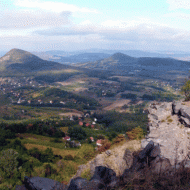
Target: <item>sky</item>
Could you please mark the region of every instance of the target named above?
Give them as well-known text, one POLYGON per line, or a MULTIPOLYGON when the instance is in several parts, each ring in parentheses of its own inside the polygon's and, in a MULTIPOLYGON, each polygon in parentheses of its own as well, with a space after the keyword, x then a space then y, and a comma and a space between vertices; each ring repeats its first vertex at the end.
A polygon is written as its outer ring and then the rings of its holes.
POLYGON ((29 51, 44 51, 55 50, 72 51, 90 49, 132 50, 154 51, 155 52, 161 51, 168 52, 175 51, 190 52, 190 0, 95 0, 16 0, 0 0, 0 51, 8 51, 13 48, 17 48, 29 51))

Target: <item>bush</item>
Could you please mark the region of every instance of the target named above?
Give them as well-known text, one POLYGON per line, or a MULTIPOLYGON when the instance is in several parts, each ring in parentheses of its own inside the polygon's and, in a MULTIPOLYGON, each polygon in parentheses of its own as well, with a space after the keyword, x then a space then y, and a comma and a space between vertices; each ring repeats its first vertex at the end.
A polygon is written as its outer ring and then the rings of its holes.
POLYGON ((0 137, 0 146, 3 146, 1 147, 6 146, 7 143, 5 138, 4 137, 0 137))
POLYGON ((78 140, 82 140, 86 139, 87 135, 85 131, 85 130, 80 127, 70 127, 68 130, 68 132, 71 138, 77 139, 78 140))
POLYGON ((138 127, 135 128, 128 132, 126 132, 127 135, 130 140, 134 140, 135 139, 139 140, 143 138, 144 136, 144 134, 143 129, 138 126, 138 127))
POLYGON ((125 138, 123 134, 119 134, 113 141, 114 144, 119 143, 125 140, 125 138))
POLYGON ((67 155, 63 158, 66 160, 74 160, 74 157, 71 155, 67 155))
POLYGON ((50 142, 59 143, 63 142, 58 138, 53 138, 55 139, 51 139, 50 142))
POLYGON ((98 151, 103 152, 107 150, 111 147, 111 142, 110 141, 106 139, 107 140, 103 140, 102 142, 102 146, 98 148, 98 151))
POLYGON ((56 174, 57 172, 55 169, 54 170, 50 164, 47 164, 44 166, 45 170, 45 177, 51 176, 51 174, 56 174))

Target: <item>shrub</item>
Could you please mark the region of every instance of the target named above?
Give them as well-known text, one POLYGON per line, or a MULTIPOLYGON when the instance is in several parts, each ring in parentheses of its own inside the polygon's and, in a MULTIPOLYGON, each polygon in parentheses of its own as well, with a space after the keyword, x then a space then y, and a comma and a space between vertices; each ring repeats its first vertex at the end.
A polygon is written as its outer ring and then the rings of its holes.
POLYGON ((68 130, 68 132, 71 138, 77 139, 78 140, 82 140, 86 139, 87 135, 85 131, 85 130, 80 127, 70 127, 68 130))
POLYGON ((113 141, 114 145, 115 143, 119 143, 125 140, 125 138, 123 134, 119 134, 113 141))
POLYGON ((144 136, 144 134, 143 129, 138 126, 138 127, 135 128, 128 132, 126 132, 127 135, 130 140, 138 139, 139 140, 143 138, 144 136))
POLYGON ((167 120, 169 124, 170 123, 174 121, 170 118, 167 120))
POLYGON ((88 169, 84 170, 81 174, 81 177, 86 179, 89 180, 90 180, 92 176, 91 177, 91 173, 90 169, 88 169))
POLYGON ((2 147, 6 145, 7 143, 5 138, 4 137, 0 137, 0 146, 2 146, 2 147))
POLYGON ((111 142, 110 141, 106 139, 107 140, 103 140, 102 142, 102 146, 98 148, 98 151, 103 152, 107 150, 111 147, 111 142))
POLYGON ((54 170, 50 164, 47 164, 44 166, 45 170, 45 177, 51 176, 51 174, 56 174, 57 172, 55 169, 54 170))
POLYGON ((105 136, 101 134, 98 134, 97 137, 97 139, 103 139, 104 141, 105 137, 105 136))
POLYGON ((69 154, 70 155, 67 155, 63 158, 66 160, 74 160, 74 157, 73 156, 69 154))

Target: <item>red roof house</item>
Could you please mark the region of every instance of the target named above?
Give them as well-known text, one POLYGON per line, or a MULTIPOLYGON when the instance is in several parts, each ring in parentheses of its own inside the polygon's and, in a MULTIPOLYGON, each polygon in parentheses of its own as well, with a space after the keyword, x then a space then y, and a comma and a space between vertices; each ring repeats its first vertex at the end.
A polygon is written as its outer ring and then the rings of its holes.
POLYGON ((79 121, 79 125, 82 126, 83 126, 83 122, 81 121, 79 121))
POLYGON ((90 137, 90 139, 93 143, 94 142, 94 138, 92 137, 90 137))
POLYGON ((96 142, 97 147, 98 146, 102 146, 102 139, 98 139, 96 142))
POLYGON ((69 141, 70 141, 70 137, 68 136, 67 136, 62 139, 69 141))
POLYGON ((87 122, 85 126, 88 127, 91 125, 88 123, 87 122))

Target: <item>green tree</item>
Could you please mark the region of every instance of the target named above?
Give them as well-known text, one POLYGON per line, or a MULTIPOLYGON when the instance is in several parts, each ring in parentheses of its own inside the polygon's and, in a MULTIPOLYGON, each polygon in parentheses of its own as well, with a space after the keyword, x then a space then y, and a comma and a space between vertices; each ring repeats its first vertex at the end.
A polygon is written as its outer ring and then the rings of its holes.
POLYGON ((190 98, 190 80, 188 80, 188 82, 187 80, 183 86, 182 86, 181 90, 184 94, 186 98, 186 100, 189 100, 190 98))
POLYGON ((69 134, 71 138, 77 139, 78 140, 82 140, 86 139, 87 135, 85 131, 85 130, 80 127, 77 127, 73 126, 75 127, 70 127, 68 131, 69 134))
POLYGON ((16 150, 11 149, 7 149, 7 150, 1 152, 0 157, 0 168, 2 169, 3 175, 9 178, 9 177, 13 177, 17 172, 18 162, 17 160, 18 156, 18 152, 14 151, 16 150))

